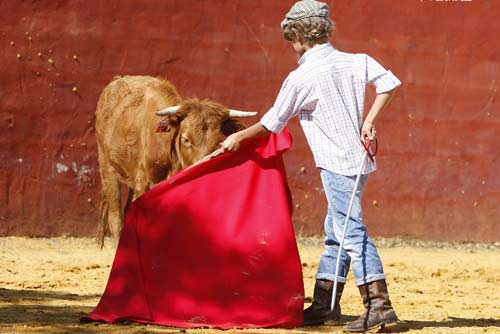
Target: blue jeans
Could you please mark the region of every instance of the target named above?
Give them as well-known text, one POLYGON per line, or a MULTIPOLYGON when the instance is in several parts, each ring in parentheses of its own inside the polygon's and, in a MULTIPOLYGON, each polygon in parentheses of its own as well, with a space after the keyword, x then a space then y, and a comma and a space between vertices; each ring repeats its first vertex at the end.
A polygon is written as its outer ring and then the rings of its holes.
MULTIPOLYGON (((375 245, 372 240, 368 237, 366 228, 362 221, 361 194, 369 175, 362 175, 353 205, 341 255, 338 282, 345 284, 351 261, 356 284, 358 286, 385 278, 382 264, 375 245)), ((320 173, 328 203, 328 211, 325 221, 325 250, 321 257, 316 279, 321 279, 333 281, 335 276, 335 269, 339 246, 343 231, 346 215, 356 180, 356 176, 346 176, 334 173, 320 168, 320 173)))

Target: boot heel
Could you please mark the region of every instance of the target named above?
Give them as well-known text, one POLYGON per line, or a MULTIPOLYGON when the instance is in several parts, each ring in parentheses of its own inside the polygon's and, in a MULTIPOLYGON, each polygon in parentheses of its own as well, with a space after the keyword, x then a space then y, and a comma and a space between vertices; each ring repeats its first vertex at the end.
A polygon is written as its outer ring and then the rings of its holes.
POLYGON ((397 325, 397 321, 395 320, 386 320, 382 325, 382 330, 389 330, 395 328, 397 325))

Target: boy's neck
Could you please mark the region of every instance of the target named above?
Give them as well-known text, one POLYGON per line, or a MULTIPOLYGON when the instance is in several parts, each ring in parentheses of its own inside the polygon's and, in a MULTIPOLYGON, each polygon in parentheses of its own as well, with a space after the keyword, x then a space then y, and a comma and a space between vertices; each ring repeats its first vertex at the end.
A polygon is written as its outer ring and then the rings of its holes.
POLYGON ((303 43, 302 46, 302 52, 298 53, 298 58, 302 57, 303 54, 308 51, 314 48, 315 47, 319 46, 325 43, 303 43))
POLYGON ((304 50, 307 51, 321 44, 316 43, 312 44, 306 43, 302 46, 304 46, 304 50))
POLYGON ((319 46, 325 44, 329 42, 330 41, 326 40, 325 41, 307 42, 302 43, 304 50, 307 51, 317 46, 319 46))

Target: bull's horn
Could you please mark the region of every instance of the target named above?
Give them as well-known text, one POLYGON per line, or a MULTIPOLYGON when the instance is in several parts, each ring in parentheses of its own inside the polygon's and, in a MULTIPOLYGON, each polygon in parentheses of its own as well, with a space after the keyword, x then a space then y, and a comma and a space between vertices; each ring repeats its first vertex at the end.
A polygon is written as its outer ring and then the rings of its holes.
POLYGON ((257 112, 251 112, 241 111, 237 110, 229 109, 229 116, 232 117, 249 117, 257 115, 257 112))
POLYGON ((160 111, 156 112, 156 115, 161 116, 171 115, 176 113, 176 111, 181 107, 177 105, 178 106, 174 106, 168 107, 160 111))

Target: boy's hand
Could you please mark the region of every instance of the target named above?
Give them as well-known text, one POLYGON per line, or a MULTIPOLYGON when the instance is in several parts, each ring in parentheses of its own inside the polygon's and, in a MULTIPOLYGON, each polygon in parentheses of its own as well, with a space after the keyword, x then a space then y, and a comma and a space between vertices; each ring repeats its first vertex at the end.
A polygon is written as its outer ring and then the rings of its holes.
POLYGON ((270 132, 263 126, 258 122, 248 128, 232 134, 225 139, 221 144, 222 149, 225 151, 235 151, 239 150, 242 142, 255 138, 262 137, 270 132))
POLYGON ((224 151, 235 151, 239 150, 241 144, 241 140, 238 132, 234 133, 229 136, 221 143, 221 147, 222 147, 224 151))
POLYGON ((363 124, 361 132, 361 139, 363 142, 367 140, 368 139, 372 141, 375 140, 376 136, 376 131, 374 126, 372 122, 368 121, 365 121, 363 124))

